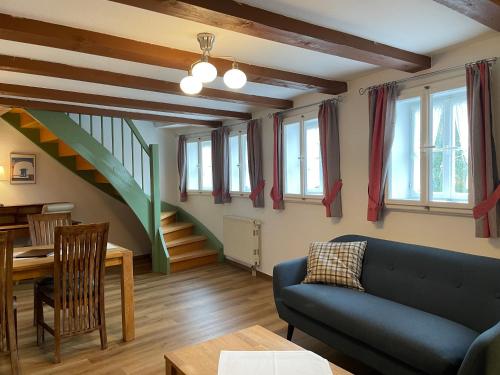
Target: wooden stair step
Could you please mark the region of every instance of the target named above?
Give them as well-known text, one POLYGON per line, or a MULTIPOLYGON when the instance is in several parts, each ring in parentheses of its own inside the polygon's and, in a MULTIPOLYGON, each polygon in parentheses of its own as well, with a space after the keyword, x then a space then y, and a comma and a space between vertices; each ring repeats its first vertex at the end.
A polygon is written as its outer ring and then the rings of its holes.
POLYGON ((193 223, 185 222, 177 222, 173 223, 165 224, 161 226, 163 234, 171 233, 174 232, 182 230, 187 228, 191 228, 195 225, 193 223))
POLYGON ((40 123, 30 115, 28 113, 24 112, 20 112, 19 114, 20 118, 20 127, 23 128, 40 128, 42 127, 40 123))
POLYGON ((168 223, 162 222, 161 227, 164 239, 167 242, 178 239, 188 236, 192 235, 193 231, 194 224, 185 222, 174 222, 168 223))
POLYGON ((170 271, 173 273, 209 264, 215 264, 218 260, 218 251, 210 249, 200 249, 198 250, 191 251, 183 254, 170 256, 170 271))
POLYGON ((205 236, 198 235, 194 235, 190 235, 184 236, 180 238, 165 241, 169 254, 172 256, 183 254, 192 251, 203 249, 207 240, 205 236))
POLYGON ((177 211, 165 211, 160 214, 160 220, 165 223, 172 223, 175 221, 177 213, 177 211))
POLYGON ((75 151, 69 146, 60 140, 59 139, 58 146, 58 153, 60 157, 65 157, 78 156, 78 153, 75 151))
POLYGON ((54 134, 47 129, 48 128, 41 127, 39 131, 39 138, 41 143, 44 143, 57 142, 59 138, 54 134))
POLYGON ((76 169, 80 171, 87 170, 96 170, 96 168, 90 163, 82 157, 78 155, 77 155, 75 159, 76 163, 76 169))
POLYGON ((94 181, 97 183, 101 183, 108 184, 110 183, 108 179, 103 175, 100 172, 96 171, 94 173, 94 181))

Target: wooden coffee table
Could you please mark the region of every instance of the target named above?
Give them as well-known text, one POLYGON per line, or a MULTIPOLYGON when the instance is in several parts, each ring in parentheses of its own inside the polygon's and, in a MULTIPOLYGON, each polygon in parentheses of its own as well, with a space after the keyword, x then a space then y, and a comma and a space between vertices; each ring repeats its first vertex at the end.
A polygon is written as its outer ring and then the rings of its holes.
MULTIPOLYGON (((166 375, 217 375, 220 352, 223 350, 262 351, 273 350, 304 350, 303 348, 287 340, 260 326, 253 326, 231 334, 197 344, 185 347, 179 349, 165 354, 166 366, 166 375)), ((330 363, 333 375, 351 375, 353 374, 335 365, 330 363)))

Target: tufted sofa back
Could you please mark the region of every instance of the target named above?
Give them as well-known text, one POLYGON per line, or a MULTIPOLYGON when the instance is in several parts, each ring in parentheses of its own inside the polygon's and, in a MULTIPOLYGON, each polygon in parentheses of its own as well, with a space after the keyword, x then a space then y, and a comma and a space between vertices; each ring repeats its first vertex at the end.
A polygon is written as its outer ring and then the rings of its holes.
POLYGON ((422 310, 462 324, 479 332, 484 331, 500 321, 500 259, 489 258, 428 247, 391 241, 356 235, 345 235, 332 240, 341 242, 360 241, 367 241, 367 247, 364 258, 361 282, 368 293, 422 310))

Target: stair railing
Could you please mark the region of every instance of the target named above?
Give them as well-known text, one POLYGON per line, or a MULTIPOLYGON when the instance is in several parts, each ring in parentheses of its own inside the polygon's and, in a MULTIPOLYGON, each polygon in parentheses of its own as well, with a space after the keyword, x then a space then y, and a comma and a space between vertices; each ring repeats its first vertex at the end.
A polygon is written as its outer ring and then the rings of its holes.
POLYGON ((132 120, 108 116, 100 116, 75 113, 66 113, 81 129, 85 131, 111 153, 125 168, 137 183, 142 191, 149 198, 151 216, 149 234, 152 245, 152 255, 153 271, 168 273, 169 264, 167 251, 160 228, 161 204, 159 174, 159 153, 157 144, 148 145, 141 135, 132 120))

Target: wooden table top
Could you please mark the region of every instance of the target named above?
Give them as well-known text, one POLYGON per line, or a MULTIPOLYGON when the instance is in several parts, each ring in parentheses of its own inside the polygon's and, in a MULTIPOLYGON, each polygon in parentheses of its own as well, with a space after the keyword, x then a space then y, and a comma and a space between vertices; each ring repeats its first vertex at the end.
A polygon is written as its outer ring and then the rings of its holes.
MULTIPOLYGON (((169 370, 169 366, 173 366, 176 371, 171 373, 182 375, 217 375, 220 352, 223 350, 260 351, 295 350, 304 350, 303 348, 268 330, 260 326, 254 326, 218 338, 182 348, 165 354, 165 358, 167 363, 167 374, 170 374, 169 370)), ((331 363, 330 365, 333 375, 351 375, 353 374, 331 363)))

